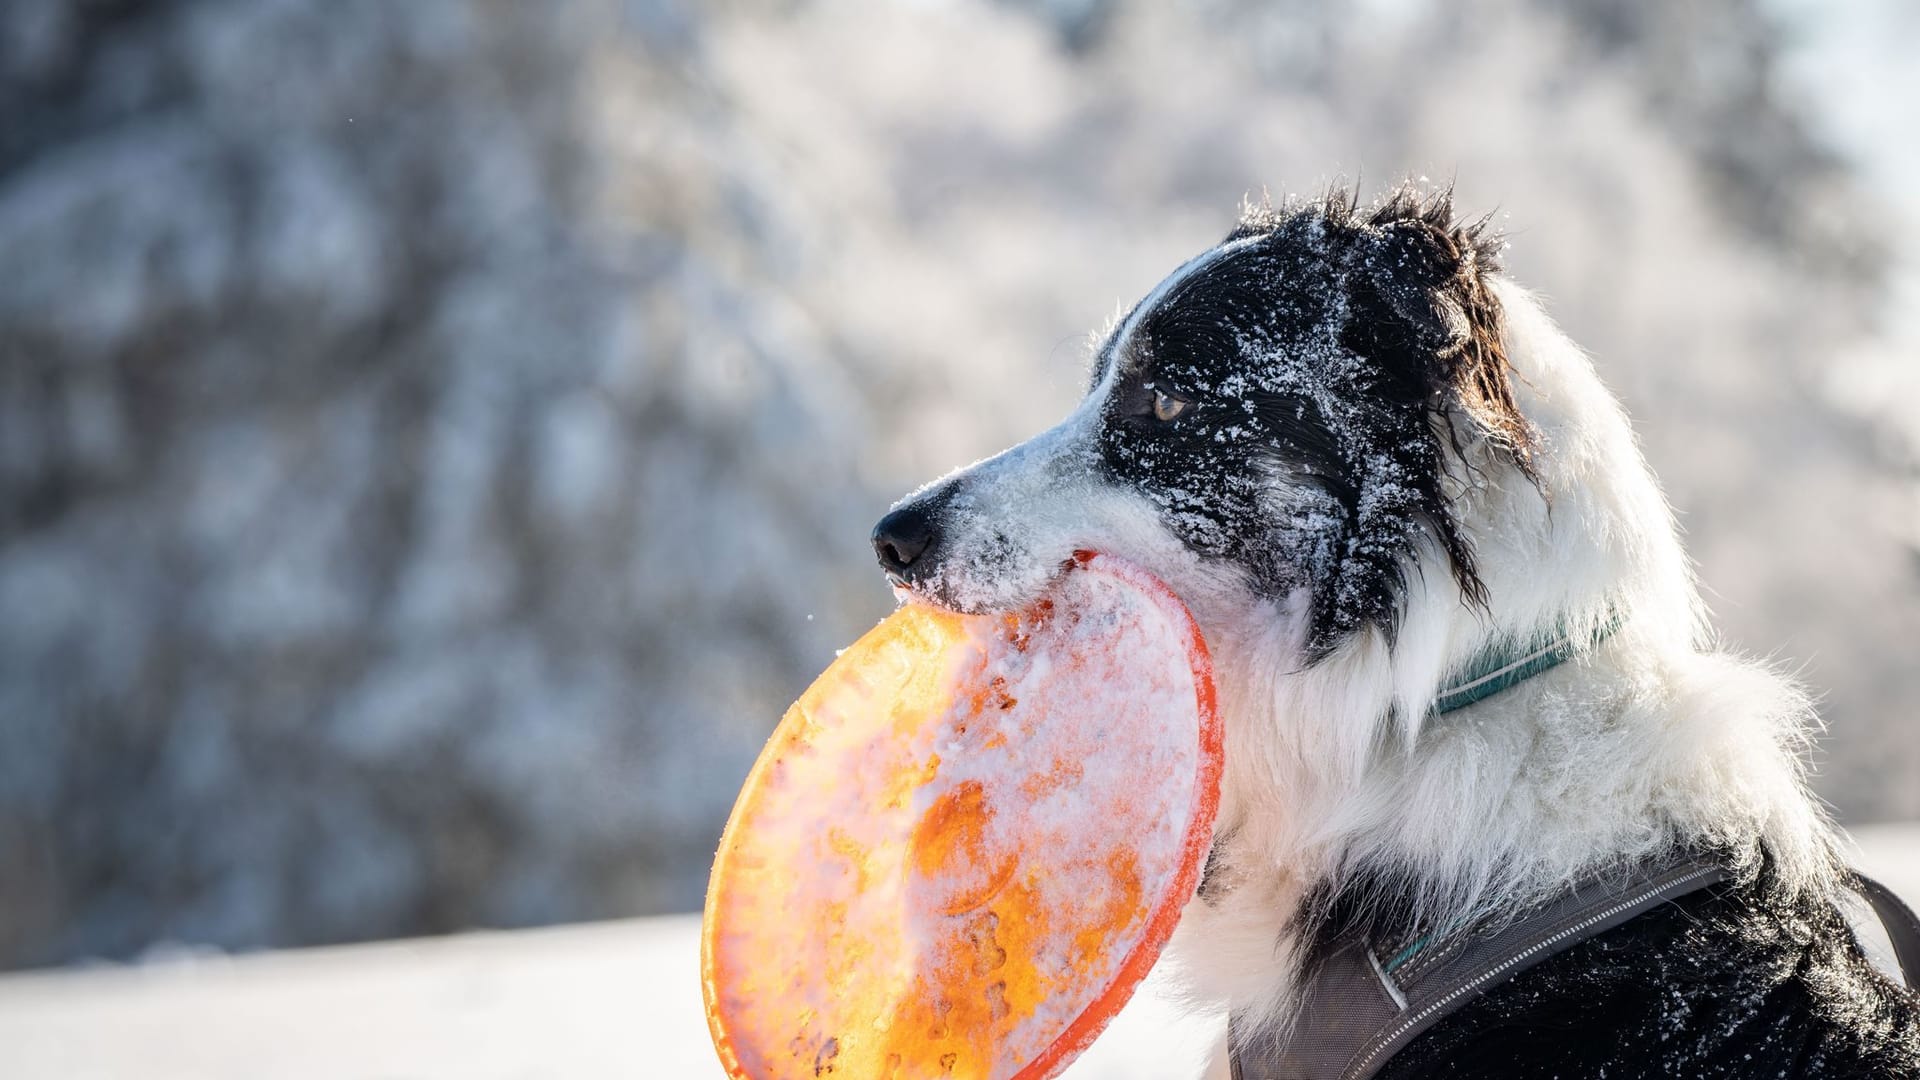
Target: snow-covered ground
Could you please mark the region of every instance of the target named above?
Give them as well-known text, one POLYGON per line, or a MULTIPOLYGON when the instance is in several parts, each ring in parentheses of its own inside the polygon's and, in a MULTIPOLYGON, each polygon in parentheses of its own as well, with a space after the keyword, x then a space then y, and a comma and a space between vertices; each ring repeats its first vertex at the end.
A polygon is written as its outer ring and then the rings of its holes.
MULTIPOLYGON (((253 955, 186 957, 139 966, 0 977, 0 1075, 21 1080, 143 1077, 152 1080, 330 1080, 458 1077, 467 1080, 605 1076, 713 1080, 722 1076, 708 1041, 698 990, 697 918, 684 916, 253 955)), ((1217 1018, 1181 1015, 1151 981, 1109 1030, 1065 1075, 1070 1080, 1154 1080, 1195 1075, 1217 1031, 1217 1018)), ((1920 899, 1920 823, 1858 829, 1859 865, 1910 899, 1920 899)))

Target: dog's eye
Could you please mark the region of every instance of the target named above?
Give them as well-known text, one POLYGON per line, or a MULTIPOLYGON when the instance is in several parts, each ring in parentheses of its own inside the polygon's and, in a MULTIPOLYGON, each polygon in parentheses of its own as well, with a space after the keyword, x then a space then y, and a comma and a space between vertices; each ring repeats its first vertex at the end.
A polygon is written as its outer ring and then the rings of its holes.
POLYGON ((1163 390, 1154 389, 1151 408, 1155 419, 1162 422, 1169 422, 1181 415, 1190 406, 1188 401, 1163 390))

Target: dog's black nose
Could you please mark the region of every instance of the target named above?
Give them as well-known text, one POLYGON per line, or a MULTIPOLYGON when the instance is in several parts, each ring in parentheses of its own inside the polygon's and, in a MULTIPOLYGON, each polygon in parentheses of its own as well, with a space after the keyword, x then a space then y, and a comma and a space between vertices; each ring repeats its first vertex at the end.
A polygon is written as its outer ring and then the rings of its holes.
POLYGON ((936 537, 936 531, 931 514, 919 506, 907 505, 894 510, 882 518, 874 528, 871 540, 881 566, 891 574, 902 575, 930 547, 936 537))

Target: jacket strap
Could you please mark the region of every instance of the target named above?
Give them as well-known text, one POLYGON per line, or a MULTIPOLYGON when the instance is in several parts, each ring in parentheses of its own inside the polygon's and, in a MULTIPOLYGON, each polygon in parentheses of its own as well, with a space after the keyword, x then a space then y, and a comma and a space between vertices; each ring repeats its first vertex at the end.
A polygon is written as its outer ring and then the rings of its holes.
POLYGON ((1853 890, 1868 902, 1888 935, 1905 982, 1909 988, 1920 989, 1920 917, 1886 886, 1855 869, 1849 883, 1853 890))
POLYGON ((1307 987, 1300 1015, 1286 1028, 1252 1029, 1230 1019, 1231 1063, 1233 1080, 1367 1080, 1420 1035, 1478 995, 1542 961, 1662 903, 1727 879, 1727 868, 1711 857, 1677 853, 1666 858, 1584 881, 1517 921, 1481 931, 1463 930, 1432 946, 1429 954, 1403 965, 1399 956, 1383 964, 1368 941, 1347 942, 1318 966, 1307 987))

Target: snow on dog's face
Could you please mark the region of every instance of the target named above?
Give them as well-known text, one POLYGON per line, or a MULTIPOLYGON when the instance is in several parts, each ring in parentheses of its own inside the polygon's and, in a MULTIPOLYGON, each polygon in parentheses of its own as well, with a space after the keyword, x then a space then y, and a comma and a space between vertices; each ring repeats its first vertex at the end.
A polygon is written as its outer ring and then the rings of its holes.
POLYGON ((1515 410, 1498 334, 1499 309, 1481 277, 1493 269, 1493 248, 1477 227, 1455 224, 1446 195, 1423 199, 1403 191, 1366 210, 1344 197, 1250 213, 1224 243, 1183 265, 1121 320, 1096 353, 1091 391, 1076 411, 1054 430, 927 486, 901 502, 875 529, 875 548, 893 580, 938 603, 975 612, 1030 601, 1079 547, 1110 551, 1178 580, 1230 581, 1254 598, 1291 601, 1307 619, 1303 643, 1310 655, 1323 654, 1363 626, 1394 634, 1409 570, 1422 543, 1438 547, 1466 599, 1484 604, 1471 546, 1445 495, 1492 447, 1500 460, 1527 471, 1528 427, 1515 410))

